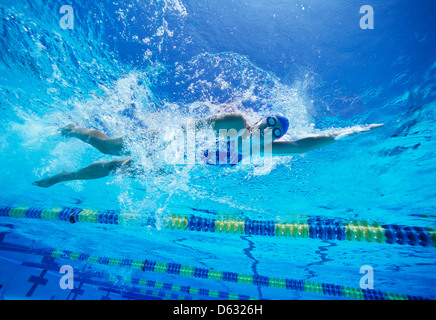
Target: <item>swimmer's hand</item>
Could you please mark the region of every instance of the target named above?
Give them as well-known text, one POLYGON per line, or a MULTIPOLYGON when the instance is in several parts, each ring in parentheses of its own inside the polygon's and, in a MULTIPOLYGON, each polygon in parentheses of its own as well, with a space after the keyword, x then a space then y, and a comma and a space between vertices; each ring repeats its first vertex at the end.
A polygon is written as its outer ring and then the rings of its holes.
POLYGON ((379 128, 384 126, 384 124, 369 124, 371 125, 361 126, 355 126, 346 131, 336 134, 332 134, 331 137, 332 137, 336 140, 347 136, 351 136, 359 133, 366 132, 379 128))
POLYGON ((75 130, 78 128, 76 124, 74 123, 70 123, 70 124, 66 126, 59 129, 58 131, 61 135, 66 136, 71 136, 73 135, 75 130))

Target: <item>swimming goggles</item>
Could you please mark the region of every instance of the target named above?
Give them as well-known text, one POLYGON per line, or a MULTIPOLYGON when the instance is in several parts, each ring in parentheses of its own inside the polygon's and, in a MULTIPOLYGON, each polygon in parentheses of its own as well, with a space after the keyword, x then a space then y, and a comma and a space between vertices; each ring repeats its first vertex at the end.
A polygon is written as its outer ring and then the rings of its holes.
MULTIPOLYGON (((276 119, 273 117, 268 117, 267 120, 267 124, 272 127, 276 125, 276 119)), ((279 128, 275 128, 273 131, 274 136, 276 137, 280 137, 282 133, 282 132, 279 128)))

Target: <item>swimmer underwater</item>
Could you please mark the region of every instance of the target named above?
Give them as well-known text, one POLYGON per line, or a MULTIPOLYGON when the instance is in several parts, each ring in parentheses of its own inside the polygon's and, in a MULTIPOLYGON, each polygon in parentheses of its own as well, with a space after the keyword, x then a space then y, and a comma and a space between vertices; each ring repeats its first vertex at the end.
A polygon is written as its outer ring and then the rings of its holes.
MULTIPOLYGON (((383 126, 383 124, 373 124, 362 127, 357 127, 356 131, 349 133, 334 134, 313 136, 293 141, 281 141, 279 140, 287 131, 289 127, 289 120, 279 115, 272 115, 257 122, 253 126, 249 126, 246 119, 243 114, 237 112, 233 113, 224 113, 197 120, 193 124, 195 128, 201 128, 205 126, 210 126, 215 132, 219 134, 221 130, 236 130, 243 139, 252 139, 255 132, 260 132, 260 143, 271 141, 269 146, 264 144, 264 148, 271 147, 271 156, 288 156, 292 154, 305 153, 311 150, 330 144, 343 137, 369 131, 383 126), (267 132, 271 132, 271 139, 264 138, 267 132)), ((86 180, 102 178, 115 173, 122 173, 127 171, 132 167, 133 161, 128 157, 128 153, 125 149, 124 137, 118 137, 110 138, 104 133, 94 129, 80 128, 73 123, 60 129, 60 132, 63 136, 76 138, 94 147, 102 153, 117 156, 126 156, 126 158, 102 162, 97 162, 73 172, 63 171, 55 175, 34 182, 33 184, 37 186, 46 188, 61 182, 75 180, 86 180)), ((239 156, 242 154, 242 148, 240 143, 237 151, 239 156)), ((159 135, 156 131, 151 135, 159 135)), ((242 159, 238 156, 237 162, 242 159)), ((206 150, 205 156, 209 156, 206 150)))

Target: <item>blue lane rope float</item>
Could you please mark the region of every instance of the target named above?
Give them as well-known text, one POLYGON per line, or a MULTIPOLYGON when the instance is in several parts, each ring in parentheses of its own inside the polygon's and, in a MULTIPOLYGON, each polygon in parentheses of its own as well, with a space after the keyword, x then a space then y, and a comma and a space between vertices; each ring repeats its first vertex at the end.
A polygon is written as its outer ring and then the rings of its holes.
MULTIPOLYGON (((168 229, 217 233, 226 234, 241 234, 257 236, 285 237, 330 240, 368 242, 429 247, 436 247, 436 230, 431 228, 415 227, 387 224, 381 224, 377 222, 356 221, 346 222, 339 219, 331 219, 316 217, 301 218, 299 222, 281 222, 246 219, 206 218, 193 215, 186 216, 180 215, 172 215, 165 218, 163 226, 168 229)), ((152 219, 145 220, 138 214, 134 214, 112 210, 97 211, 79 208, 71 208, 67 207, 46 209, 21 207, 0 207, 0 216, 64 221, 74 223, 97 223, 101 224, 154 226, 156 222, 152 219)))
MULTIPOLYGON (((348 287, 333 284, 312 282, 285 278, 273 278, 268 276, 245 274, 201 268, 172 263, 149 260, 139 260, 104 257, 78 252, 49 248, 29 248, 17 245, 0 242, 0 249, 2 250, 50 257, 110 266, 115 267, 120 267, 147 272, 151 272, 176 275, 184 277, 192 277, 201 279, 236 283, 249 285, 260 286, 333 296, 340 298, 363 300, 425 300, 423 297, 372 290, 348 287)), ((218 299, 246 299, 248 296, 228 293, 226 292, 218 292, 218 299)), ((206 289, 201 293, 216 298, 217 291, 206 289)), ((197 292, 189 291, 190 295, 197 292)), ((176 286, 174 290, 179 289, 176 286)))

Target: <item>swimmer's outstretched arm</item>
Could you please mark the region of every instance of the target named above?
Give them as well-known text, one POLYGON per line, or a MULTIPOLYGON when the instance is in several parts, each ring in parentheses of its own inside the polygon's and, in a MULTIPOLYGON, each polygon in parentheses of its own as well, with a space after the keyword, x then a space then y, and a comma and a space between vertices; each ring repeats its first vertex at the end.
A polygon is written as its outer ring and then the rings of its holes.
POLYGON ((305 138, 299 140, 293 141, 272 141, 272 156, 285 156, 289 154, 300 153, 304 153, 324 146, 330 144, 343 137, 352 135, 363 132, 366 132, 383 126, 383 124, 374 124, 361 128, 351 133, 338 134, 326 136, 317 136, 305 138))
POLYGON ((336 139, 332 137, 326 136, 319 136, 315 137, 309 137, 294 141, 276 141, 272 142, 272 156, 285 156, 289 154, 304 153, 321 147, 332 143, 336 141, 336 139))

